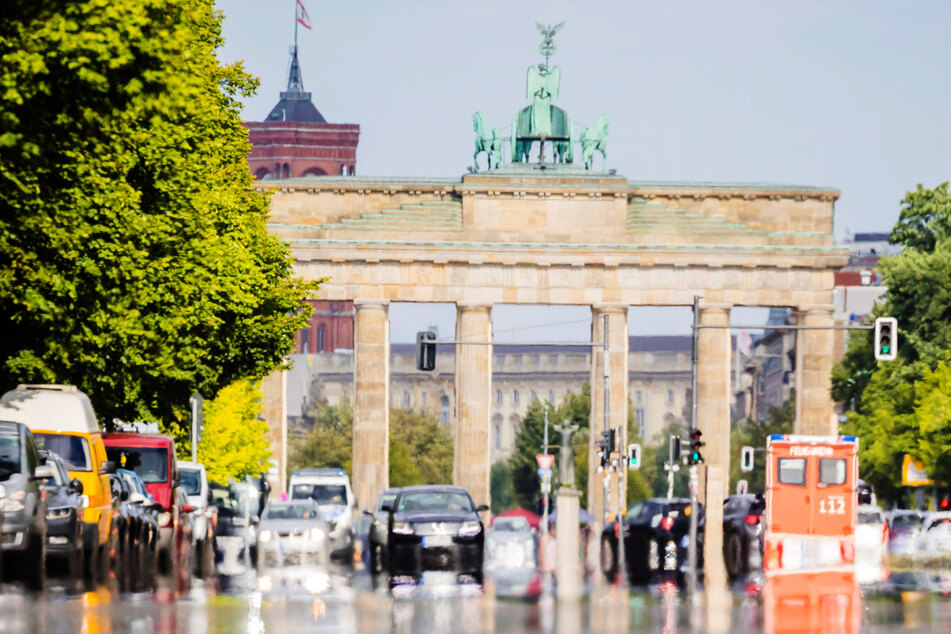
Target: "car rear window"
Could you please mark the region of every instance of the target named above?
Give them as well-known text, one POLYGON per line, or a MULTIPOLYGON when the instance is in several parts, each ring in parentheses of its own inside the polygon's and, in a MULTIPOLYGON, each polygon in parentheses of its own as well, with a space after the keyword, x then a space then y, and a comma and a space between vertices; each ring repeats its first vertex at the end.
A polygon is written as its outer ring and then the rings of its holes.
POLYGON ((401 495, 399 498, 397 512, 425 511, 473 511, 471 502, 466 494, 448 491, 428 491, 426 492, 414 492, 401 495))
POLYGON ((819 484, 826 485, 840 485, 846 483, 846 459, 842 458, 819 458, 819 484))
POLYGON ((876 512, 860 512, 858 515, 858 522, 860 525, 875 524, 879 524, 884 523, 884 518, 880 513, 876 512))
POLYGON ((933 519, 929 525, 929 528, 935 527, 941 525, 951 524, 951 518, 947 517, 942 518, 933 519))
POLYGON ((805 486, 806 480, 806 458, 778 458, 777 470, 778 476, 779 483, 801 486, 805 486))
POLYGON ((297 484, 292 487, 291 499, 312 499, 319 505, 347 505, 346 485, 332 484, 297 484))
POLYGON ((179 468, 179 476, 181 484, 187 495, 192 496, 199 495, 201 491, 201 484, 200 471, 192 469, 187 469, 179 468))
POLYGON ((17 473, 21 471, 20 460, 20 439, 19 432, 15 426, 11 425, 2 425, 0 428, 0 479, 5 480, 9 478, 13 473, 17 473))
POLYGON ((922 515, 914 514, 903 514, 892 517, 891 526, 894 528, 916 528, 920 526, 924 523, 924 518, 922 515))
POLYGON ((84 437, 64 434, 35 433, 34 436, 38 449, 55 453, 63 459, 70 470, 81 471, 91 471, 91 462, 88 442, 84 437))
POLYGON ((146 483, 167 483, 169 479, 168 472, 168 449, 161 447, 125 447, 107 446, 106 449, 109 460, 116 462, 118 467, 134 471, 146 483))

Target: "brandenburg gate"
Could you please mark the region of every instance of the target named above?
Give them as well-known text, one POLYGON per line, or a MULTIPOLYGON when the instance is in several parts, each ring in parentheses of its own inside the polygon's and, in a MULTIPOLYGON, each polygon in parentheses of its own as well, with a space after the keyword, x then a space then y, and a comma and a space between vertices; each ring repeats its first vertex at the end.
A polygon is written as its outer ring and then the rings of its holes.
MULTIPOLYGON (((511 136, 513 163, 503 164, 500 133, 485 129, 481 116, 474 117, 477 152, 486 152, 490 169, 453 178, 308 177, 258 183, 259 188, 271 190, 270 230, 290 244, 297 275, 313 280, 324 278, 317 298, 355 302, 353 461, 353 486, 359 505, 369 508, 388 484, 389 327, 388 306, 393 302, 443 302, 457 305, 456 340, 492 341, 492 307, 497 304, 585 305, 592 308, 592 341, 603 341, 604 315, 609 323, 609 408, 612 427, 627 419, 628 308, 632 306, 690 306, 699 295, 699 324, 727 326, 733 306, 792 307, 803 325, 820 326, 832 324, 833 272, 845 264, 849 253, 833 244, 833 215, 838 191, 829 188, 739 183, 645 182, 593 169, 594 151, 603 152, 608 119, 576 138, 566 113, 557 108, 558 68, 550 69, 546 63, 529 72, 528 105, 516 114, 511 136), (542 146, 543 162, 527 162, 532 143, 542 146), (572 164, 572 146, 580 142, 585 166, 572 164), (557 162, 544 162, 547 151, 557 162)), ((455 353, 454 483, 467 487, 478 505, 489 501, 492 346, 460 345, 455 353)), ((699 332, 697 424, 704 434, 706 462, 729 472, 731 338, 729 328, 701 328, 699 332)), ((838 429, 829 392, 833 331, 807 328, 798 332, 795 385, 797 389, 797 434, 836 434, 838 429)), ((599 518, 603 502, 593 443, 604 426, 603 348, 592 348, 590 378, 591 389, 589 507, 599 518)), ((276 455, 282 453, 281 377, 274 375, 264 383, 276 455)))

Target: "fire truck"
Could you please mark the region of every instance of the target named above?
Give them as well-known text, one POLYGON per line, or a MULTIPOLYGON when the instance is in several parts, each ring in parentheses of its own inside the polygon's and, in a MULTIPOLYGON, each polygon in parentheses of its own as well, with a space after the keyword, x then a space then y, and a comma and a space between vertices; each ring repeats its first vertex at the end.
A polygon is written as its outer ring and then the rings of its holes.
POLYGON ((810 631, 815 627, 834 627, 828 631, 857 632, 860 624, 861 596, 855 578, 855 533, 857 521, 858 439, 852 436, 809 436, 776 434, 767 439, 765 533, 764 538, 764 565, 766 576, 764 591, 765 621, 767 633, 810 631))

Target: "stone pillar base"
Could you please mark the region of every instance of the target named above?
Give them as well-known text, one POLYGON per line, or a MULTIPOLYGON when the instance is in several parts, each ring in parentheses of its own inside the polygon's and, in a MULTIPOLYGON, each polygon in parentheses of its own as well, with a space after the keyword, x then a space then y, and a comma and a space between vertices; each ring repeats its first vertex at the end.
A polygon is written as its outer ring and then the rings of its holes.
POLYGON ((561 489, 556 494, 556 537, 557 559, 556 567, 557 595, 558 599, 574 599, 579 597, 581 593, 581 574, 579 550, 579 522, 580 492, 569 489, 561 489))

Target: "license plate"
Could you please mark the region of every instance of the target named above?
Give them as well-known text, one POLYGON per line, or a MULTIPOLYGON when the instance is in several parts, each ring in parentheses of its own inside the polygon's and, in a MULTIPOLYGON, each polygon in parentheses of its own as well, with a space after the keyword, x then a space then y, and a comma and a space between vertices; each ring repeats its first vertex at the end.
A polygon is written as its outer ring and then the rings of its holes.
POLYGON ((446 547, 451 545, 453 539, 448 535, 432 535, 428 536, 423 536, 422 541, 422 546, 425 548, 440 547, 446 547))

